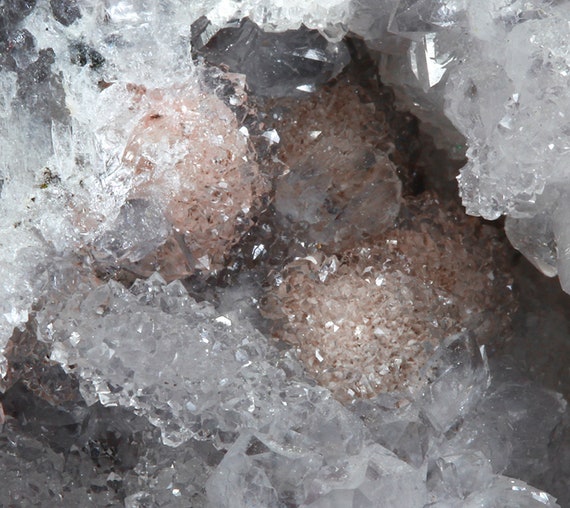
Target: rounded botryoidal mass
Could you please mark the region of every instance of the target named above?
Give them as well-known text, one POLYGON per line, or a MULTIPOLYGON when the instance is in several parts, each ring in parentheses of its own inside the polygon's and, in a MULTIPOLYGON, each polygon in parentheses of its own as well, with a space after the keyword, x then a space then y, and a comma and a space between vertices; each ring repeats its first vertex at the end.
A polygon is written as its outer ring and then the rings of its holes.
POLYGON ((369 397, 381 392, 399 391, 417 388, 422 378, 422 367, 443 338, 466 329, 472 331, 480 344, 497 345, 509 335, 510 316, 515 307, 508 267, 509 255, 499 230, 463 215, 459 210, 444 210, 435 198, 424 196, 414 202, 408 202, 399 228, 389 231, 374 245, 349 249, 340 259, 319 253, 292 262, 277 276, 264 304, 264 312, 273 321, 275 335, 294 345, 307 369, 320 383, 333 391, 338 398, 369 397))
POLYGON ((127 169, 133 181, 128 196, 129 202, 153 203, 152 207, 142 207, 147 211, 158 207, 171 227, 172 233, 163 247, 150 253, 143 259, 130 257, 127 261, 139 263, 130 267, 143 276, 158 270, 167 279, 177 278, 199 270, 210 272, 222 267, 225 255, 249 225, 250 212, 264 189, 264 182, 253 156, 230 108, 212 92, 205 90, 197 83, 185 86, 151 90, 144 87, 128 86, 131 107, 137 110, 138 117, 132 124, 121 159, 122 166, 127 169))
POLYGON ((295 121, 281 121, 277 126, 280 139, 279 159, 285 166, 285 171, 275 180, 275 205, 278 223, 306 242, 320 245, 327 253, 337 253, 364 239, 377 237, 394 224, 400 208, 402 185, 396 173, 396 167, 385 150, 388 128, 386 120, 363 89, 346 77, 303 100, 282 101, 279 105, 295 121))

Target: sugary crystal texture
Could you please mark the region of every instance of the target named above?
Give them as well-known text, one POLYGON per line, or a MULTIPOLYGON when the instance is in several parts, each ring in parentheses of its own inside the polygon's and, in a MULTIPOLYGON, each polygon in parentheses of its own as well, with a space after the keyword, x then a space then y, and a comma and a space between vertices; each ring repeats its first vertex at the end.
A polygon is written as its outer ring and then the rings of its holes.
POLYGON ((292 261, 276 279, 265 300, 264 311, 274 323, 273 332, 299 349, 301 359, 312 374, 340 398, 369 397, 379 392, 418 388, 422 367, 442 340, 465 329, 471 330, 480 344, 492 344, 496 348, 509 334, 509 316, 516 307, 510 286, 508 271, 509 254, 500 244, 500 234, 491 226, 480 227, 477 220, 465 216, 458 210, 441 211, 437 198, 425 194, 422 198, 410 199, 403 215, 407 217, 396 230, 389 230, 373 244, 346 250, 341 257, 327 256, 320 252, 292 261))
POLYGON ((402 185, 396 173, 396 168, 383 148, 384 138, 388 137, 384 118, 363 90, 346 78, 340 78, 335 84, 320 91, 308 99, 273 101, 270 105, 275 112, 286 111, 281 121, 275 122, 280 137, 279 160, 286 165, 283 174, 276 179, 274 204, 279 224, 299 238, 313 244, 319 244, 328 254, 338 253, 357 244, 364 239, 376 238, 393 225, 400 209, 402 185), (286 121, 289 116, 295 121, 286 121))

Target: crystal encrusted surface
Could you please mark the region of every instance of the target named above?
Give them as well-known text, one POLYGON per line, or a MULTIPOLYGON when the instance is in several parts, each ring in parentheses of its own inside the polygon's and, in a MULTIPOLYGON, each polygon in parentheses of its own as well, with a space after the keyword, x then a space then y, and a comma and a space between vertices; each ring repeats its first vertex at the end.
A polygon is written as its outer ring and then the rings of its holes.
POLYGON ((568 394, 566 344, 570 327, 564 301, 552 286, 537 284, 507 251, 501 229, 461 215, 451 204, 457 194, 447 180, 468 147, 469 162, 459 184, 469 211, 490 217, 507 211, 509 238, 544 271, 563 275, 566 222, 563 119, 567 55, 563 44, 567 5, 562 2, 339 1, 317 2, 184 2, 36 0, 0 4, 0 345, 7 358, 1 368, 0 504, 83 506, 418 506, 552 506, 569 504, 569 418, 565 400, 551 388, 568 394), (418 114, 395 113, 388 81, 394 85, 397 102, 418 114), (258 303, 268 294, 270 323, 259 316, 258 303), (516 297, 522 302, 511 327, 516 297))
MULTIPOLYGON (((167 284, 155 275, 127 290, 115 283, 86 288, 63 308, 46 310, 37 323, 52 346, 51 359, 80 378, 80 390, 88 404, 131 409, 160 429, 163 444, 177 449, 169 451, 147 435, 137 453, 136 474, 120 474, 128 495, 126 502, 136 504, 160 499, 175 502, 181 495, 216 506, 278 506, 285 501, 296 506, 329 506, 332 502, 381 507, 385 499, 393 499, 396 506, 423 506, 426 500, 446 504, 478 499, 495 500, 494 485, 502 485, 505 502, 517 503, 540 496, 546 506, 556 506, 551 496, 512 479, 517 488, 499 473, 508 472, 543 482, 553 474, 548 465, 550 431, 560 424, 566 403, 555 393, 501 374, 502 366, 490 370, 485 355, 468 334, 459 334, 444 342, 427 365, 425 382, 416 396, 368 399, 347 408, 304 376, 302 366, 291 352, 276 350, 243 316, 217 313, 210 304, 194 302, 178 282, 167 284), (540 413, 544 438, 536 439, 532 423, 540 413), (524 453, 532 445, 533 454, 524 453)), ((135 421, 133 432, 141 432, 135 421)))
POLYGON ((282 228, 291 230, 297 237, 313 244, 320 244, 330 253, 341 251, 365 238, 376 237, 394 224, 400 208, 401 186, 395 167, 383 149, 388 135, 386 121, 362 88, 343 77, 336 84, 302 101, 276 101, 267 105, 268 110, 281 119, 275 123, 280 134, 279 161, 285 166, 276 181, 274 205, 282 228))
POLYGON ((403 219, 398 228, 386 232, 375 244, 349 249, 337 257, 318 252, 292 262, 277 276, 266 298, 264 310, 275 323, 273 332, 299 348, 304 363, 317 379, 340 397, 371 396, 379 392, 418 387, 422 366, 445 337, 466 329, 473 331, 480 343, 496 348, 509 336, 509 317, 516 307, 510 286, 512 280, 508 274, 509 254, 502 244, 500 232, 491 226, 482 226, 475 220, 462 215, 459 209, 442 210, 435 196, 424 195, 421 199, 409 200, 402 213, 403 219))
MULTIPOLYGON (((108 107, 120 108, 115 116, 117 123, 124 122, 126 117, 131 116, 133 125, 121 147, 119 171, 126 173, 131 178, 127 201, 149 203, 144 213, 132 211, 134 217, 147 216, 147 223, 157 214, 156 223, 162 217, 170 227, 169 236, 180 239, 181 248, 186 255, 181 267, 174 273, 169 273, 167 264, 161 265, 160 260, 144 259, 143 253, 153 254, 157 245, 144 240, 153 233, 142 229, 139 241, 125 247, 118 230, 119 248, 107 239, 99 243, 113 261, 141 262, 137 268, 148 277, 153 271, 161 271, 166 278, 179 278, 198 269, 208 272, 221 268, 231 245, 237 242, 242 232, 247 230, 250 213, 264 189, 264 183, 244 135, 240 132, 232 111, 218 97, 195 81, 184 86, 152 90, 127 84, 114 84, 106 90, 108 107)), ((108 139, 111 133, 103 132, 102 136, 108 139)))
POLYGON ((492 0, 476 3, 462 1, 396 1, 386 32, 377 28, 385 25, 384 13, 375 14, 376 23, 357 23, 357 30, 366 39, 374 39, 380 47, 395 35, 400 35, 400 46, 387 50, 380 58, 382 79, 397 86, 400 103, 416 112, 440 142, 461 157, 465 152, 468 160, 459 176, 460 194, 468 213, 494 219, 507 214, 510 222, 510 237, 516 247, 547 275, 559 273, 562 286, 569 291, 568 231, 567 189, 568 105, 569 56, 567 43, 569 8, 566 2, 521 1, 497 2, 492 0), (449 122, 465 137, 466 143, 454 133, 449 122))

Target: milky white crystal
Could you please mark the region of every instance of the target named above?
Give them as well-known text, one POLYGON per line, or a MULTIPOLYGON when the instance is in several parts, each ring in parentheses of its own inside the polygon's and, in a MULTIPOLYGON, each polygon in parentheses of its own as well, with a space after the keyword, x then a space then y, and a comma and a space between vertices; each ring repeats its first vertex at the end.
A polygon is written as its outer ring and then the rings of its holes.
POLYGON ((355 13, 358 33, 386 51, 381 57, 381 75, 384 80, 394 84, 401 102, 416 112, 436 137, 436 141, 459 156, 466 152, 468 160, 459 177, 460 194, 468 212, 491 220, 507 214, 507 231, 514 245, 548 276, 559 273, 562 286, 570 292, 570 270, 567 200, 566 193, 570 175, 567 168, 570 143, 567 120, 570 113, 568 95, 570 68, 568 37, 569 6, 564 2, 486 0, 475 3, 458 0, 395 2, 388 23, 384 13, 376 13, 375 22, 363 23, 355 13), (387 47, 394 34, 400 36, 400 45, 387 47), (465 145, 450 124, 449 120, 466 141, 465 145))

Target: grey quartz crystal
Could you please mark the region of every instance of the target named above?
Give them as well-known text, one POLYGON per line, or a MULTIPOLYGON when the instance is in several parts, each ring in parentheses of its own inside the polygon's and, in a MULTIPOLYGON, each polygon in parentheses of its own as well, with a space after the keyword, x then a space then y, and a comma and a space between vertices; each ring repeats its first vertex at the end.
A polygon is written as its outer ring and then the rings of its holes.
POLYGON ((245 74, 248 87, 252 93, 263 96, 303 96, 315 91, 317 87, 335 76, 348 64, 350 57, 344 42, 330 42, 316 30, 311 30, 303 26, 298 29, 277 33, 264 31, 252 21, 246 18, 218 31, 210 40, 205 41, 209 23, 205 18, 193 24, 193 51, 211 64, 226 66, 233 72, 245 74))

